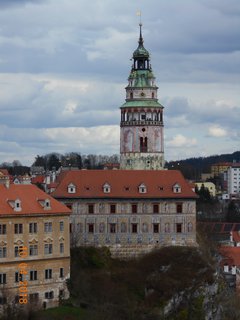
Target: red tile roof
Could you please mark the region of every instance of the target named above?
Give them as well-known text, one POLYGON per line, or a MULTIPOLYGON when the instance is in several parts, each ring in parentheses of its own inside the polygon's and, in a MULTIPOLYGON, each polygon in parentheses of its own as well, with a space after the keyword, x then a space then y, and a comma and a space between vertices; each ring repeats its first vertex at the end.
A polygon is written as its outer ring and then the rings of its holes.
POLYGON ((55 191, 51 195, 57 198, 74 198, 78 197, 83 198, 134 198, 196 198, 196 195, 182 175, 180 171, 172 170, 171 171, 165 170, 154 171, 140 170, 76 170, 62 172, 58 178, 59 184, 55 191), (76 193, 68 193, 68 185, 72 183, 76 186, 76 193), (111 193, 103 193, 103 186, 107 182, 111 188, 111 193), (138 187, 143 183, 144 183, 147 189, 147 193, 139 193, 138 187), (181 187, 181 193, 173 193, 173 187, 177 182, 181 187))
POLYGON ((67 207, 41 190, 35 186, 30 184, 28 185, 17 185, 11 184, 8 189, 5 185, 0 185, 0 216, 12 215, 12 214, 16 215, 31 214, 42 214, 46 215, 64 213, 69 214, 72 212, 67 207), (18 198, 21 202, 21 206, 22 210, 20 211, 14 211, 14 208, 12 204, 18 198), (46 199, 50 200, 50 210, 48 207, 47 211, 41 204, 41 200, 46 200, 46 199))
POLYGON ((44 182, 45 177, 43 175, 39 175, 37 176, 32 178, 31 181, 33 184, 41 183, 45 183, 44 182))
POLYGON ((223 246, 219 248, 219 251, 222 256, 226 258, 222 261, 222 264, 226 263, 230 264, 235 265, 238 267, 240 267, 240 247, 227 247, 223 246))

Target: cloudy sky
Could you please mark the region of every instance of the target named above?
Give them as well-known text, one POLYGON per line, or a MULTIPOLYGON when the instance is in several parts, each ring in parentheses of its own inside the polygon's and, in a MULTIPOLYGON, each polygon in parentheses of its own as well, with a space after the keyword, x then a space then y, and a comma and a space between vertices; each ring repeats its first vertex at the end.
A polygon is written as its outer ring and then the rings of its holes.
POLYGON ((87 0, 0 0, 0 163, 17 159, 27 165, 32 164, 35 156, 53 152, 65 153, 72 151, 84 153, 109 154, 119 153, 119 128, 120 114, 119 107, 124 103, 126 86, 131 64, 130 58, 137 46, 139 17, 135 13, 140 9, 142 13, 144 44, 151 54, 151 61, 159 89, 159 102, 165 106, 165 160, 176 160, 191 157, 233 152, 240 149, 240 0, 234 0, 87 0))

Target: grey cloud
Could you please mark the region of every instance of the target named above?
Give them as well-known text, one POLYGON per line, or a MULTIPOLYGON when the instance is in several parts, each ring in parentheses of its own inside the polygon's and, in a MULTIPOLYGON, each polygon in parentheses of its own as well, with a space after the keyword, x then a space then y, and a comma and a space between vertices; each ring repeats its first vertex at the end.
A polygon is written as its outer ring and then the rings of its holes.
POLYGON ((40 4, 38 3, 49 1, 47 0, 1 0, 0 3, 0 8, 6 8, 14 6, 22 6, 28 3, 33 3, 40 4))

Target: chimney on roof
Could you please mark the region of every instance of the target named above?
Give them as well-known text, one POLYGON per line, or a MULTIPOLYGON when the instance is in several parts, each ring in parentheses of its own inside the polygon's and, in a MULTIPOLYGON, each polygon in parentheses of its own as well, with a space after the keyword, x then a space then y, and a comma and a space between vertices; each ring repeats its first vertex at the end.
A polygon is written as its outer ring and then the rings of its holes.
POLYGON ((226 264, 224 264, 224 272, 227 273, 229 272, 229 266, 226 262, 226 264))
POLYGON ((236 267, 237 266, 233 265, 231 270, 232 274, 232 275, 236 275, 236 267))

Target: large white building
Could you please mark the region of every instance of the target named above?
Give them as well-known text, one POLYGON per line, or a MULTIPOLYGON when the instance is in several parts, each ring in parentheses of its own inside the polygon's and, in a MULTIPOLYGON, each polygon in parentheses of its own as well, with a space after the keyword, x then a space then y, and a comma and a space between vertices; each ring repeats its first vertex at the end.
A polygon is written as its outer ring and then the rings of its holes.
POLYGON ((234 163, 228 168, 227 173, 227 179, 228 193, 231 197, 232 198, 240 197, 240 163, 234 163))

